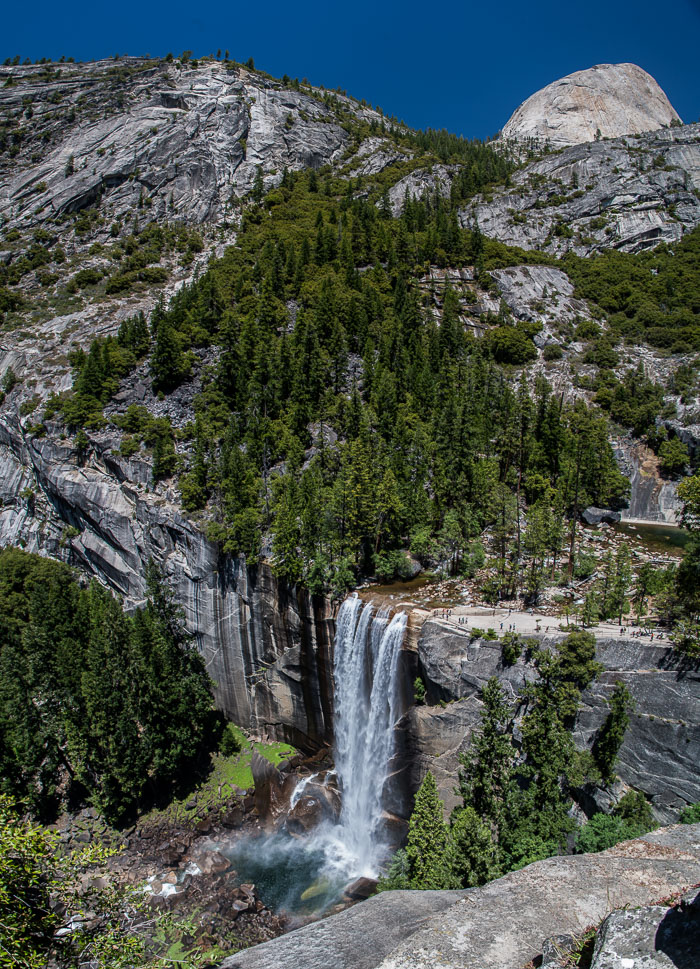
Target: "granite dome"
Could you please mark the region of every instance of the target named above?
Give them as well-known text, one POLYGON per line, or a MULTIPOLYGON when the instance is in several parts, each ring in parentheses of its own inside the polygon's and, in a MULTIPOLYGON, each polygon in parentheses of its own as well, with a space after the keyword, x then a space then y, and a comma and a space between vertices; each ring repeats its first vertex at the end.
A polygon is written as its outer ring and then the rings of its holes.
POLYGON ((553 82, 529 97, 513 114, 503 129, 502 138, 522 141, 532 138, 559 147, 593 141, 597 138, 613 138, 663 128, 680 119, 664 92, 652 76, 637 65, 626 63, 597 65, 587 70, 576 72, 553 82))

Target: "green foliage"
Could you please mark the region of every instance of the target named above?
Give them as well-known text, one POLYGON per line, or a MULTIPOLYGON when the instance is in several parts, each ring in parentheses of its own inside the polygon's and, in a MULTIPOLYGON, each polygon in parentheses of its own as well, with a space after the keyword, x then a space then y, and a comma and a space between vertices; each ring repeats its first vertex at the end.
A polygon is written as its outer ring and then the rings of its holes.
POLYGON ((82 349, 71 353, 71 359, 74 369, 73 392, 60 403, 66 423, 72 428, 97 427, 103 423, 102 410, 104 405, 116 391, 122 378, 134 369, 138 361, 148 350, 148 334, 143 314, 122 321, 117 337, 98 338, 93 341, 87 354, 82 349))
POLYGON ((59 803, 59 781, 68 789, 84 790, 107 818, 118 820, 128 816, 139 803, 173 789, 192 767, 214 727, 209 680, 202 661, 184 633, 180 615, 154 566, 148 569, 148 604, 129 618, 122 611, 120 604, 97 584, 82 589, 66 566, 13 549, 0 552, 0 762, 2 790, 24 800, 37 815, 52 816, 59 803))
POLYGON ((628 791, 621 799, 613 811, 614 815, 633 825, 643 828, 644 832, 654 829, 658 826, 653 816, 649 803, 641 791, 628 791))
POLYGON ((556 344, 547 344, 543 350, 543 357, 545 361, 550 362, 564 358, 563 357, 563 351, 560 345, 556 344))
POLYGON ((530 337, 519 328, 512 326, 498 326, 487 333, 485 340, 495 360, 500 363, 522 365, 537 359, 537 350, 530 337))
POLYGON ((629 715, 634 709, 634 701, 627 688, 622 681, 618 681, 611 697, 608 702, 610 711, 605 721, 598 732, 592 748, 592 754, 604 780, 610 784, 614 779, 614 768, 618 753, 623 742, 626 729, 629 724, 629 715))
POLYGON ((4 966, 17 966, 23 969, 41 969, 46 963, 46 955, 53 933, 60 921, 50 908, 50 885, 44 874, 44 862, 51 849, 51 841, 38 826, 24 823, 19 819, 12 799, 0 793, 0 925, 2 929, 2 953, 0 963, 4 966))
POLYGON ((192 921, 146 911, 145 898, 141 892, 108 883, 106 888, 83 887, 81 876, 106 860, 114 851, 96 844, 79 851, 67 851, 56 835, 20 818, 16 803, 5 795, 0 795, 0 923, 2 930, 0 965, 25 969, 37 969, 49 965, 70 969, 78 969, 88 964, 96 969, 152 969, 176 965, 184 969, 197 969, 210 962, 205 953, 182 944, 189 937, 190 943, 196 929, 192 921), (64 931, 69 924, 73 931, 64 931), (174 959, 171 950, 178 950, 174 959))
POLYGON ((503 662, 505 666, 510 666, 514 665, 522 654, 524 646, 524 640, 518 633, 506 632, 501 639, 503 662))
POLYGON ((582 259, 568 253, 563 261, 564 267, 576 286, 576 295, 596 302, 605 313, 614 332, 630 340, 643 340, 654 346, 674 352, 687 353, 689 349, 700 349, 700 231, 697 227, 671 246, 663 244, 652 250, 633 255, 611 250, 591 259, 582 259))
MULTIPOLYGON (((180 490, 186 510, 210 509, 208 533, 227 552, 258 557, 265 536, 271 537, 273 569, 281 578, 340 593, 364 574, 386 581, 405 574, 405 547, 453 574, 475 575, 486 559, 478 536, 486 525, 498 525, 503 564, 498 593, 506 586, 507 561, 518 556, 513 539, 516 480, 540 483, 542 528, 531 530, 527 582, 532 593, 543 583, 545 556, 560 552, 563 516, 588 503, 607 504, 625 495, 626 482, 617 470, 604 423, 582 404, 561 407, 544 381, 515 395, 497 360, 517 362, 536 357, 531 325, 497 326, 487 341, 475 341, 464 328, 459 295, 448 286, 443 293, 440 326, 424 309, 416 279, 427 263, 460 266, 477 259, 485 266, 527 261, 529 256, 483 239, 477 226, 464 231, 456 218, 460 193, 484 182, 476 167, 451 199, 409 199, 397 220, 380 203, 384 183, 372 181, 368 200, 357 194, 355 183, 324 172, 285 173, 280 186, 245 209, 236 247, 211 263, 203 275, 153 312, 151 370, 154 390, 166 395, 188 377, 199 349, 218 346, 218 363, 203 375, 202 391, 195 400, 197 425, 191 452, 179 465, 166 438, 154 455, 159 475, 181 470, 180 490), (359 361, 363 380, 355 380, 359 361)), ((111 391, 104 379, 83 381, 70 417, 74 423, 99 422, 100 405, 111 391)), ((465 148, 440 135, 434 143, 443 150, 483 160, 483 177, 504 176, 509 168, 485 148, 465 148)), ((143 343, 123 341, 123 349, 137 355, 143 343)), ((513 583, 525 573, 512 568, 513 583)), ((409 137, 396 125, 397 138, 409 137)))
POLYGON ((492 833, 488 825, 482 821, 473 807, 468 806, 453 812, 450 831, 453 844, 453 855, 452 872, 463 888, 481 885, 499 876, 500 872, 498 847, 494 842, 492 833))
POLYGON ((516 754, 510 731, 512 715, 504 694, 497 679, 493 676, 482 690, 481 698, 483 706, 480 730, 474 734, 468 751, 459 755, 460 765, 457 793, 461 796, 465 808, 473 808, 479 817, 489 825, 494 839, 498 843, 505 827, 509 803, 512 793, 516 754))
POLYGON ((689 454, 687 446, 680 441, 676 436, 669 440, 663 441, 660 445, 658 450, 659 464, 662 474, 666 476, 674 476, 682 473, 688 465, 689 461, 689 454))
POLYGON ((674 650, 678 655, 682 656, 691 661, 700 661, 700 623, 689 619, 682 619, 675 623, 671 632, 670 637, 674 650))
POLYGON ((406 853, 410 875, 410 884, 412 888, 430 889, 442 889, 458 887, 455 877, 451 870, 451 847, 448 828, 443 819, 443 804, 438 796, 434 776, 428 771, 416 795, 415 804, 409 823, 406 853))
POLYGON ((227 724, 224 729, 219 747, 220 752, 223 756, 230 757, 240 752, 242 748, 242 742, 240 732, 231 724, 227 724))
POLYGON ((620 801, 611 815, 600 813, 595 815, 580 831, 576 841, 576 851, 580 853, 606 850, 621 841, 637 838, 651 830, 657 826, 648 803, 642 792, 629 791, 620 801))
POLYGON ((177 466, 177 458, 174 445, 174 432, 168 418, 154 418, 146 408, 132 403, 123 415, 113 418, 113 423, 126 432, 119 451, 125 458, 136 452, 142 443, 152 450, 153 463, 152 468, 154 480, 170 476, 177 466))
POLYGON ((621 818, 600 813, 596 815, 584 825, 576 839, 576 852, 581 853, 599 852, 612 847, 619 842, 636 837, 640 832, 621 818))
POLYGON ((700 823, 700 802, 696 802, 693 804, 689 805, 682 810, 679 817, 680 823, 689 824, 700 823))
POLYGON ((426 689, 423 680, 420 676, 417 676, 414 681, 413 686, 414 701, 418 705, 424 704, 426 695, 426 689))
POLYGON ((379 878, 377 886, 377 891, 405 890, 412 889, 410 869, 410 865, 407 853, 404 849, 399 849, 393 855, 386 872, 379 878))

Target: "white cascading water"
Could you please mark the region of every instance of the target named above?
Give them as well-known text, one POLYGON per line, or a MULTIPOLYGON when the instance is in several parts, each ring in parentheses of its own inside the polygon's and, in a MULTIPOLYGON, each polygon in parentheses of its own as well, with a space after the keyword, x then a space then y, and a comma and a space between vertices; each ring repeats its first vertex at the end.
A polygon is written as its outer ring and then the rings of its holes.
MULTIPOLYGON (((237 839, 227 854, 241 876, 258 884, 275 909, 304 913, 321 912, 338 900, 345 885, 359 876, 376 877, 387 852, 381 829, 383 792, 394 747, 394 727, 403 712, 398 679, 399 660, 407 619, 405 612, 392 617, 352 595, 340 607, 336 628, 334 664, 335 702, 335 770, 324 774, 323 785, 337 781, 343 798, 339 823, 324 822, 304 838, 292 837, 281 830, 265 838, 237 839)), ((293 808, 322 776, 316 773, 298 782, 289 805, 293 808)))
POLYGON ((338 835, 359 874, 375 876, 383 847, 380 837, 383 789, 394 744, 394 727, 401 714, 397 669, 407 618, 406 613, 397 613, 392 619, 384 612, 376 613, 373 604, 364 604, 356 595, 342 603, 336 626, 334 666, 335 696, 335 765, 342 794, 342 809, 338 835))

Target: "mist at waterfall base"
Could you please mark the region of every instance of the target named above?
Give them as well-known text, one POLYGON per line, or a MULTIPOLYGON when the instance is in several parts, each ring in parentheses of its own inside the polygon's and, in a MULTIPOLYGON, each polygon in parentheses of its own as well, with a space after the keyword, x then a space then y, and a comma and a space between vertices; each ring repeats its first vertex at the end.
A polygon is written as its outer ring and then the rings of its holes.
MULTIPOLYGON (((342 604, 337 618, 334 659, 335 709, 335 772, 343 801, 338 823, 324 822, 304 837, 294 837, 282 829, 273 835, 242 839, 222 851, 230 858, 242 881, 255 882, 261 897, 271 909, 301 916, 321 913, 340 898, 343 888, 359 876, 376 877, 389 849, 382 832, 382 795, 394 746, 393 729, 403 712, 398 681, 398 664, 407 618, 404 612, 392 617, 353 595, 342 604)), ((301 779, 292 797, 292 803, 299 799, 310 778, 301 779)))

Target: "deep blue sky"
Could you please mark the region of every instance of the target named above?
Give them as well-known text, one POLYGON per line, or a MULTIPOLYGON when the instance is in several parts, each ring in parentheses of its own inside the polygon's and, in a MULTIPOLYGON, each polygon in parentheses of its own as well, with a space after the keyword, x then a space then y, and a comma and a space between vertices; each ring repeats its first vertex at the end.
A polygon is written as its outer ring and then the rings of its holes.
POLYGON ((700 115, 700 0, 499 0, 445 0, 441 3, 356 0, 342 4, 271 0, 203 3, 155 0, 123 0, 119 3, 36 0, 27 7, 15 2, 3 13, 0 58, 17 54, 29 58, 71 56, 81 61, 121 53, 161 55, 192 49, 197 56, 228 48, 232 57, 243 61, 253 55, 256 65, 278 77, 285 73, 333 88, 339 86, 417 127, 444 127, 471 138, 493 135, 527 96, 558 77, 599 63, 632 61, 656 77, 684 121, 697 121, 700 115))

